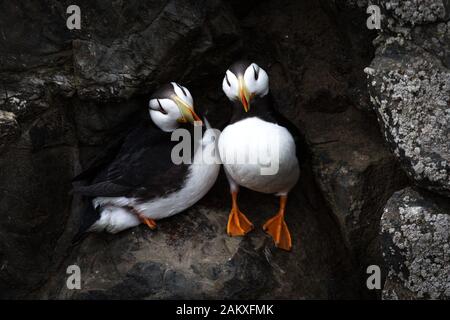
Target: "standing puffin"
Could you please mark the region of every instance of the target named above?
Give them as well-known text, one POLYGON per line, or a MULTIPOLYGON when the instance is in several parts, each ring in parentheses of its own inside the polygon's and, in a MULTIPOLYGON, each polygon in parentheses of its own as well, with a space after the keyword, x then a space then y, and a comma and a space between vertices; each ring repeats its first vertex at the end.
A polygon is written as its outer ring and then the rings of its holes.
POLYGON ((192 206, 208 192, 215 182, 219 171, 220 163, 217 159, 205 161, 207 154, 214 156, 217 136, 214 130, 211 130, 207 121, 204 117, 206 128, 202 126, 203 134, 195 141, 197 135, 193 135, 194 125, 203 124, 193 109, 193 99, 187 88, 173 82, 162 87, 154 93, 149 102, 149 111, 151 119, 146 120, 131 131, 119 145, 98 158, 91 167, 76 177, 73 181, 90 180, 91 185, 74 187, 74 191, 88 199, 88 209, 84 213, 78 238, 85 231, 104 231, 116 233, 144 222, 151 230, 156 227, 155 221, 178 213, 192 206), (180 127, 189 131, 194 152, 187 163, 175 164, 172 158, 173 149, 179 142, 171 140, 172 132, 180 127))
POLYGON ((272 236, 277 247, 286 250, 290 250, 292 246, 291 236, 284 218, 288 193, 297 182, 300 172, 295 141, 298 137, 295 127, 274 109, 272 97, 269 93, 269 79, 267 73, 255 63, 240 61, 233 64, 226 72, 223 82, 223 90, 226 95, 233 103, 233 113, 230 123, 221 133, 218 144, 220 156, 229 182, 232 199, 232 206, 227 225, 227 233, 231 236, 241 236, 253 229, 253 225, 239 209, 237 202, 237 195, 240 186, 256 191, 280 196, 280 204, 278 213, 264 224, 263 229, 272 236), (262 155, 267 154, 272 162, 276 163, 276 170, 270 172, 264 171, 267 167, 267 163, 263 163, 259 157, 255 161, 255 153, 262 155))

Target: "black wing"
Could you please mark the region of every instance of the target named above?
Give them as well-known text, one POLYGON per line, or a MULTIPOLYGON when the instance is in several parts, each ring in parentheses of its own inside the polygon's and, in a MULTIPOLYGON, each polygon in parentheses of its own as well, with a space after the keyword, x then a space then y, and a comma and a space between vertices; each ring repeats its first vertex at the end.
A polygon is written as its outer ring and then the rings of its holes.
POLYGON ((285 117, 278 111, 279 109, 277 105, 275 100, 269 92, 268 96, 268 100, 271 105, 271 115, 277 124, 286 128, 293 137, 296 145, 296 152, 298 161, 302 163, 305 158, 305 153, 308 149, 304 139, 297 127, 285 117))
POLYGON ((128 196, 132 196, 140 198, 152 198, 180 188, 184 181, 188 168, 186 164, 175 165, 171 159, 172 148, 179 142, 171 142, 171 133, 166 133, 155 127, 153 124, 147 123, 140 125, 129 134, 114 159, 100 171, 93 180, 91 185, 75 187, 73 192, 90 197, 106 196, 104 197, 128 196))
POLYGON ((87 168, 72 179, 72 182, 81 181, 92 181, 96 176, 100 170, 101 170, 114 160, 116 156, 123 144, 125 139, 130 132, 130 131, 121 135, 108 144, 104 149, 100 151, 97 155, 87 166, 87 168))

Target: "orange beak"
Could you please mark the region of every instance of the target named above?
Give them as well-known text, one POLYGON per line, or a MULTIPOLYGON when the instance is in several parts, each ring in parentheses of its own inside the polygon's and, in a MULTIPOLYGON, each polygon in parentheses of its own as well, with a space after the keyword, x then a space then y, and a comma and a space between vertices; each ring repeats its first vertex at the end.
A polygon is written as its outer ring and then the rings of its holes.
POLYGON ((240 95, 241 101, 243 105, 245 112, 248 112, 249 108, 249 102, 248 102, 246 97, 242 89, 240 91, 240 95))
POLYGON ((193 107, 194 106, 191 106, 183 100, 179 98, 176 94, 173 98, 173 99, 176 103, 179 109, 182 116, 178 121, 183 123, 190 122, 192 123, 199 122, 200 125, 203 125, 203 123, 199 116, 194 112, 193 107))
POLYGON ((201 126, 203 123, 200 117, 191 109, 188 110, 190 111, 195 122, 200 122, 201 126))
POLYGON ((239 80, 240 96, 241 102, 244 108, 245 112, 248 112, 250 108, 250 99, 251 97, 249 93, 247 88, 246 88, 244 80, 242 76, 239 76, 238 80, 239 80))

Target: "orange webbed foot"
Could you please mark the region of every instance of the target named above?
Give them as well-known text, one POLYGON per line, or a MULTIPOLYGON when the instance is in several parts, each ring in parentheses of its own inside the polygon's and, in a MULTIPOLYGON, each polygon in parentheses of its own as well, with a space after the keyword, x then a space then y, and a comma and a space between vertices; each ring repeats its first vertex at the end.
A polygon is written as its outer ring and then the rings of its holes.
POLYGON ((155 220, 152 219, 145 216, 143 213, 136 209, 130 206, 126 207, 130 212, 136 215, 141 222, 141 223, 145 224, 152 230, 156 229, 157 226, 155 220))
POLYGON ((232 208, 229 217, 227 227, 227 234, 230 236, 242 236, 249 232, 253 229, 253 225, 243 213, 239 209, 237 203, 237 192, 232 192, 232 208))
POLYGON ((275 216, 271 218, 263 225, 263 229, 272 237, 275 243, 276 247, 288 251, 290 251, 292 247, 292 241, 290 233, 284 218, 284 214, 286 201, 286 197, 282 196, 280 200, 280 210, 275 216))
POLYGON ((284 219, 284 215, 279 213, 271 218, 264 224, 263 228, 273 239, 277 247, 285 250, 290 251, 292 247, 292 241, 290 233, 286 223, 284 219))
POLYGON ((152 219, 145 217, 140 217, 140 220, 145 224, 152 230, 156 229, 157 226, 155 221, 152 219))
POLYGON ((230 236, 242 236, 249 232, 253 229, 253 225, 243 213, 237 208, 232 208, 232 209, 229 216, 227 227, 227 234, 230 236))

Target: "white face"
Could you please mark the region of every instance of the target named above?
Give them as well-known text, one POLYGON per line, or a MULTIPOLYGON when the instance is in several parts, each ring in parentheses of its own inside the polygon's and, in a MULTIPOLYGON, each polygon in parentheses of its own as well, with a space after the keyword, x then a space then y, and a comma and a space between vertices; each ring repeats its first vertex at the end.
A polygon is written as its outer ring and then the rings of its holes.
POLYGON ((174 93, 171 97, 163 98, 154 98, 149 101, 149 113, 154 123, 162 130, 168 132, 172 131, 179 127, 180 123, 199 121, 201 121, 199 117, 195 114, 193 104, 193 99, 188 89, 172 81, 172 84, 174 93))
POLYGON ((265 70, 259 67, 256 63, 252 63, 245 71, 243 75, 236 75, 228 69, 227 71, 222 84, 223 90, 229 99, 233 101, 237 100, 242 102, 247 111, 251 100, 251 99, 256 96, 262 97, 268 94, 269 90, 269 78, 265 70))

